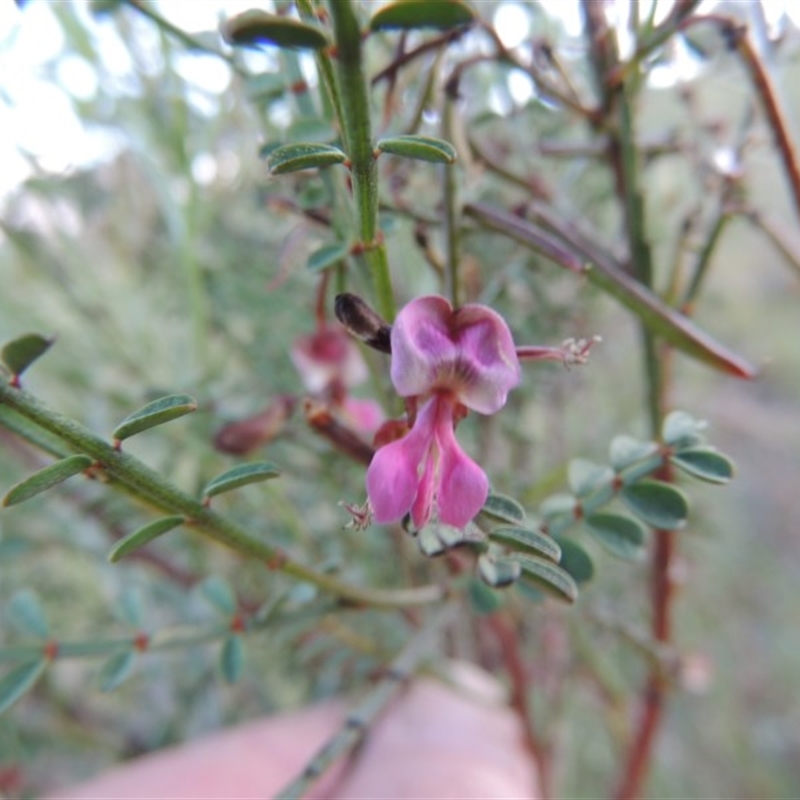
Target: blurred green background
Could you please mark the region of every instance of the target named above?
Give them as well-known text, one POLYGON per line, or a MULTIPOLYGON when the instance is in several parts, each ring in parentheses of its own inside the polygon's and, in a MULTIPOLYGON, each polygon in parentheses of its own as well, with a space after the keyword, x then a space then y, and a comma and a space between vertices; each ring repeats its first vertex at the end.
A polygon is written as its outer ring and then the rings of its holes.
MULTIPOLYGON (((31 2, 21 11, 4 9, 8 22, 0 38, 0 120, 25 120, 0 140, 7 179, 0 211, 0 341, 32 330, 57 336, 54 348, 25 380, 30 392, 104 436, 131 410, 158 394, 187 390, 201 402, 198 414, 131 442, 129 450, 191 491, 233 460, 214 451, 211 438, 223 423, 257 412, 279 394, 303 392, 287 353, 293 338, 312 329, 316 279, 303 264, 329 233, 306 213, 325 209, 325 186, 317 175, 269 179, 257 152, 260 143, 289 140, 301 114, 295 98, 263 98, 216 57, 195 53, 129 9, 93 17, 88 4, 31 2)), ((736 382, 676 356, 674 405, 710 422, 709 439, 737 461, 737 480, 727 489, 692 487, 692 525, 681 536, 675 628, 683 668, 658 745, 650 786, 653 798, 800 798, 800 491, 800 276, 795 255, 780 252, 760 228, 740 215, 724 229, 696 315, 700 324, 763 368, 757 383, 736 382)), ((32 795, 77 779, 121 758, 356 684, 372 663, 337 659, 324 647, 292 648, 294 633, 279 630, 250 638, 245 678, 233 687, 220 680, 213 646, 141 659, 136 675, 111 695, 96 690, 97 663, 60 662, 42 686, 0 719, 0 793, 32 795)), ((532 503, 561 485, 567 457, 602 458, 615 433, 645 434, 637 332, 629 315, 578 281, 499 237, 473 232, 466 236, 464 269, 472 296, 502 308, 519 342, 556 343, 570 335, 600 333, 604 338, 585 370, 531 367, 506 416, 467 428, 466 440, 481 448, 495 483, 532 503), (486 447, 492 435, 514 437, 517 471, 508 471, 508 448, 486 447)), ((214 618, 190 576, 228 575, 241 593, 261 595, 265 572, 206 542, 176 534, 157 546, 180 573, 168 579, 147 560, 107 565, 108 546, 139 514, 125 501, 86 481, 0 514, 0 605, 24 587, 36 589, 60 639, 82 639, 119 630, 119 599, 134 590, 143 598, 148 629, 214 618)), ((680 143, 646 167, 647 215, 663 288, 676 253, 691 256, 704 240, 754 95, 733 55, 712 41, 705 60, 662 60, 667 78, 652 81, 639 112, 640 136, 680 143), (692 66, 690 77, 679 78, 678 63, 692 66)), ((629 692, 643 676, 642 664, 596 619, 601 611, 641 627, 647 620, 646 565, 631 567, 597 552, 598 574, 575 609, 531 609, 534 647, 556 623, 583 644, 546 668, 565 670, 571 679, 558 729, 560 797, 605 797, 619 758, 618 714, 599 699, 592 671, 611 672, 611 685, 629 692)), ((553 207, 592 222, 612 247, 618 220, 607 167, 598 159, 548 157, 542 144, 585 142, 591 133, 531 91, 519 88, 519 74, 486 66, 473 72, 462 88, 460 137, 472 136, 510 170, 556 187, 553 207)), ((221 506, 317 558, 351 558, 372 582, 380 581, 385 546, 346 530, 338 500, 362 500, 363 470, 332 453, 297 417, 261 454, 284 467, 282 483, 243 491, 221 506)), ((437 279, 415 243, 413 214, 438 219, 439 174, 433 166, 387 165, 382 178, 392 273, 402 298, 437 290, 437 279)), ((735 190, 783 231, 790 252, 798 224, 768 129, 755 110, 735 190)), ((763 40, 794 131, 800 130, 800 36, 786 20, 779 40, 763 40)), ((581 40, 555 17, 527 3, 528 34, 551 39, 586 92, 581 40)), ((513 206, 520 192, 468 157, 460 174, 462 196, 513 206)), ((0 429, 0 486, 7 487, 46 461, 0 429)), ((280 74, 289 67, 272 51, 246 55, 248 69, 280 74)), ((391 646, 394 634, 367 613, 360 629, 391 646)), ((368 49, 375 71, 387 61, 391 45, 377 40, 368 49)), ((400 123, 412 113, 415 72, 397 108, 400 123)), ((520 3, 478 3, 482 18, 497 22, 499 9, 520 3)), ((717 7, 747 17, 753 3, 717 7)), ((0 645, 20 638, 2 623, 0 645)), ((434 102, 422 118, 437 133, 434 102)), ((453 59, 470 53, 466 40, 453 47, 453 59)), ((158 6, 168 19, 175 1, 158 6)))

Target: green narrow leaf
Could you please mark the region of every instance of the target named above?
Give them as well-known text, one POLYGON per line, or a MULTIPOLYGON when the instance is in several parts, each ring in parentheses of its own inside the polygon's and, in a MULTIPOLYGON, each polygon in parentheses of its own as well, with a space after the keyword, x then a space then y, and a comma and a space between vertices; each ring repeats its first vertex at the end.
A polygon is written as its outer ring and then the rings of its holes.
POLYGON ((257 9, 253 9, 244 12, 228 20, 223 27, 223 37, 230 44, 241 46, 275 45, 282 48, 297 49, 323 49, 330 43, 323 31, 318 27, 291 18, 273 15, 257 9))
POLYGON ((400 29, 405 30, 429 27, 442 30, 470 24, 474 21, 475 15, 468 5, 460 0, 404 0, 397 0, 379 9, 370 19, 370 29, 374 31, 392 29, 400 29))
POLYGON ((7 507, 20 503, 37 495, 77 474, 81 473, 93 463, 93 459, 84 455, 74 455, 60 460, 44 468, 14 485, 3 498, 2 505, 7 507))
POLYGON ((482 554, 478 559, 477 565, 480 578, 491 587, 500 588, 513 584, 521 575, 521 565, 510 557, 497 557, 486 554, 482 554))
POLYGON ((502 522, 514 524, 524 523, 525 519, 525 510, 517 501, 510 497, 503 495, 490 492, 480 513, 493 519, 502 522))
POLYGON ((101 666, 98 677, 100 688, 102 692, 112 692, 122 684, 132 674, 135 661, 135 652, 132 650, 127 650, 111 657, 101 666))
POLYGON ((662 427, 662 437, 665 443, 672 447, 692 447, 700 444, 705 440, 702 432, 706 427, 706 422, 697 420, 691 415, 683 411, 673 411, 665 417, 662 427))
POLYGON ((14 377, 20 376, 29 366, 46 352, 54 342, 54 338, 47 338, 37 334, 33 333, 21 336, 3 345, 0 349, 0 361, 14 377))
POLYGON ((34 662, 21 665, 5 675, 0 681, 0 714, 2 714, 35 685, 44 672, 48 663, 46 659, 41 659, 34 662))
POLYGON ((180 515, 176 515, 158 519, 140 528, 117 542, 110 551, 108 558, 110 562, 115 563, 125 556, 138 549, 185 522, 186 518, 180 515))
POLYGON ((560 600, 571 603, 576 601, 578 594, 578 586, 570 574, 560 567, 548 561, 531 556, 515 555, 511 557, 520 564, 522 572, 522 578, 533 582, 537 588, 560 600))
POLYGON ((611 442, 609 450, 611 464, 615 470, 620 471, 658 452, 658 444, 654 442, 648 442, 639 440, 627 435, 621 435, 614 438, 611 442))
POLYGON ((561 550, 553 538, 540 532, 516 526, 498 526, 488 534, 491 539, 513 549, 531 552, 544 557, 558 563, 561 556, 561 550))
POLYGON ((457 155, 455 147, 447 141, 432 137, 417 135, 400 135, 393 137, 381 139, 376 144, 376 150, 380 153, 386 153, 408 158, 436 163, 452 164, 456 161, 457 155))
POLYGON ((176 394, 163 397, 151 402, 125 418, 113 432, 112 436, 117 441, 122 441, 136 434, 193 412, 197 409, 197 401, 187 394, 176 394))
POLYGON ((347 157, 339 148, 326 144, 310 142, 299 142, 279 146, 269 152, 267 159, 267 166, 271 174, 278 175, 306 169, 326 167, 343 163, 347 157))
POLYGON ((621 491, 620 496, 630 510, 646 523, 657 529, 672 530, 684 527, 688 514, 688 501, 683 492, 673 485, 661 481, 646 479, 626 487, 621 491))
POLYGON ((670 457, 670 461, 678 468, 694 477, 716 484, 726 484, 734 477, 734 464, 727 456, 710 447, 695 447, 681 450, 675 453, 670 457))
POLYGON ((562 266, 578 271, 637 316, 649 329, 686 354, 722 372, 742 378, 753 379, 759 371, 750 363, 717 341, 687 317, 669 306, 658 296, 617 265, 608 263, 594 263, 588 268, 574 251, 566 249, 561 240, 544 244, 540 229, 515 215, 481 203, 467 203, 464 210, 467 215, 476 218, 488 227, 543 254, 562 266))
POLYGON ((111 14, 119 9, 125 0, 90 0, 89 6, 89 10, 92 15, 99 17, 111 14))
POLYGON ((209 603, 224 616, 229 617, 233 616, 237 610, 237 603, 235 595, 230 585, 222 578, 218 576, 211 576, 200 584, 199 590, 209 603))
POLYGON ((19 632, 25 635, 30 635, 44 639, 49 636, 49 626, 38 596, 31 589, 24 589, 15 593, 8 602, 6 606, 6 617, 11 625, 19 632))
POLYGON ((225 680, 230 684, 234 684, 238 682, 242 674, 244 663, 244 646, 241 635, 237 634, 233 634, 224 641, 220 656, 220 663, 221 671, 225 680))
POLYGON ((596 513, 587 516, 584 521, 588 529, 603 546, 612 554, 622 559, 634 561, 643 558, 646 530, 638 520, 622 515, 611 513, 596 513))
POLYGON ((313 272, 319 272, 336 265, 342 261, 350 253, 350 246, 342 242, 336 242, 330 244, 324 245, 312 253, 309 257, 307 263, 307 268, 313 272))
POLYGON ((560 546, 562 553, 559 566, 570 574, 577 584, 586 583, 594 577, 594 566, 591 558, 584 548, 577 544, 573 539, 566 537, 554 537, 560 546))
POLYGON ((281 473, 279 468, 275 464, 268 462, 252 462, 234 467, 211 480, 203 491, 203 497, 209 498, 249 484, 258 483, 278 477, 281 473))
POLYGON ((568 483, 573 493, 579 498, 585 497, 600 487, 610 485, 613 481, 615 476, 613 470, 606 466, 597 464, 581 458, 571 459, 568 465, 568 483))

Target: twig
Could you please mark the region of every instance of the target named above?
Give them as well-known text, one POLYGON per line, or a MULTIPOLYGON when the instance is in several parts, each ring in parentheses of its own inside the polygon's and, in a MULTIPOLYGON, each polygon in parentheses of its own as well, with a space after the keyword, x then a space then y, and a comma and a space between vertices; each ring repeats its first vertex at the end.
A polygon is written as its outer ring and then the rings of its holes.
POLYGON ((340 122, 349 157, 357 221, 363 258, 369 267, 374 281, 378 308, 386 320, 393 321, 395 314, 395 303, 389 269, 387 251, 378 227, 378 203, 377 174, 371 130, 370 109, 363 69, 361 36, 357 20, 350 0, 337 0, 328 4, 335 34, 338 82, 342 116, 340 122))
POLYGON ((552 797, 552 753, 549 745, 540 738, 536 731, 528 698, 532 682, 530 672, 520 648, 521 635, 511 623, 507 614, 499 612, 487 617, 487 623, 499 644, 511 684, 511 693, 510 704, 517 714, 523 727, 525 746, 537 767, 539 782, 543 800, 547 800, 552 797))
POLYGON ((411 639, 388 668, 377 686, 347 715, 344 725, 314 756, 299 776, 274 796, 282 800, 300 800, 332 765, 351 752, 362 741, 370 727, 398 695, 431 649, 435 646, 437 634, 453 620, 456 609, 454 604, 440 609, 411 639))
POLYGON ((421 44, 412 50, 404 52, 398 56, 388 65, 372 77, 371 82, 373 86, 384 80, 392 80, 401 68, 425 53, 445 46, 460 38, 470 29, 467 25, 446 32, 421 44))
MULTIPOLYGON (((278 570, 333 594, 350 603, 388 608, 439 602, 445 594, 443 587, 435 586, 389 590, 356 587, 290 559, 280 548, 254 535, 237 523, 183 492, 131 455, 117 449, 75 422, 46 408, 29 394, 0 381, 0 409, 9 408, 29 422, 60 439, 69 452, 85 453, 97 461, 97 470, 115 480, 120 488, 152 507, 168 514, 182 514, 186 519, 185 526, 191 531, 196 531, 246 556, 255 558, 278 570)), ((0 415, 0 423, 14 430, 12 417, 9 424, 0 415)))

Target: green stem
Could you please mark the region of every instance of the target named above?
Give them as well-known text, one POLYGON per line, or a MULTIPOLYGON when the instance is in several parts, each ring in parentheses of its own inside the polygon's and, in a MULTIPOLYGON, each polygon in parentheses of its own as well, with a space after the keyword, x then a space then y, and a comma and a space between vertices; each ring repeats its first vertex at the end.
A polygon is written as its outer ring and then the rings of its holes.
MULTIPOLYGON (((337 120, 341 121, 344 117, 342 109, 341 99, 336 81, 333 65, 330 56, 324 50, 315 50, 315 59, 318 72, 329 99, 337 120)), ((311 0, 296 0, 296 5, 302 19, 315 22, 318 18, 311 0)))
POLYGON ((0 403, 61 440, 74 452, 89 455, 107 475, 119 481, 130 494, 165 513, 184 515, 186 527, 230 548, 243 555, 253 557, 297 579, 305 581, 350 603, 387 608, 404 607, 438 602, 445 596, 444 588, 433 585, 409 589, 385 590, 356 587, 288 558, 280 548, 254 536, 242 526, 218 513, 172 485, 161 476, 134 457, 115 448, 75 422, 46 408, 30 395, 5 383, 0 383, 0 403))
POLYGON ((709 267, 714 250, 725 227, 731 217, 730 213, 722 212, 717 216, 704 246, 697 261, 690 283, 682 302, 681 307, 683 313, 689 314, 698 296, 709 267))
MULTIPOLYGON (((232 634, 231 623, 220 623, 208 628, 188 631, 184 627, 164 630, 145 636, 140 633, 131 636, 85 641, 64 641, 52 640, 35 644, 0 647, 0 663, 32 662, 43 655, 45 649, 53 648, 56 660, 106 657, 133 650, 146 654, 186 648, 224 639, 232 634)), ((276 617, 269 616, 263 619, 249 618, 239 633, 243 635, 257 633, 268 627, 291 624, 321 617, 336 607, 329 603, 325 605, 305 608, 276 617)))
POLYGON ((374 280, 377 306, 382 316, 389 322, 393 321, 396 312, 386 249, 378 228, 378 195, 377 170, 371 131, 369 100, 362 62, 361 34, 350 0, 331 0, 329 6, 335 37, 344 144, 349 157, 359 236, 364 250, 363 255, 374 280))
MULTIPOLYGON (((444 226, 446 259, 445 266, 446 295, 454 307, 458 307, 460 300, 460 294, 458 264, 459 260, 459 232, 456 217, 457 204, 455 167, 449 164, 445 164, 441 166, 443 182, 443 199, 444 209, 443 220, 444 226)), ((453 116, 455 112, 455 99, 446 91, 444 101, 442 119, 442 136, 447 141, 451 141, 453 132, 453 116)))

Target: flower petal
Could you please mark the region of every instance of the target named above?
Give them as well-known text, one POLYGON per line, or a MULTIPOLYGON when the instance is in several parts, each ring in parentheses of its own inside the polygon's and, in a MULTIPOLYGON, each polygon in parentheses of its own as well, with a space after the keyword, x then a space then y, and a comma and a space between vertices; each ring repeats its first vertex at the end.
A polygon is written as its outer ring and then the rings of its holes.
POLYGON ((329 387, 334 381, 338 381, 344 386, 348 387, 364 382, 368 374, 366 365, 356 345, 342 328, 326 325, 312 333, 299 336, 293 343, 290 350, 290 357, 307 391, 317 394, 329 387))
POLYGON ((391 337, 392 358, 391 363, 391 379, 399 395, 406 397, 428 393, 436 383, 438 373, 442 365, 452 364, 457 358, 457 348, 451 337, 450 326, 453 314, 452 307, 443 297, 427 296, 415 299, 403 307, 392 326, 391 337))
POLYGON ((477 463, 470 459, 457 443, 452 428, 452 418, 446 422, 440 418, 441 425, 437 424, 437 442, 439 450, 439 487, 437 501, 438 515, 441 522, 462 529, 476 516, 483 506, 488 495, 489 485, 487 476, 477 463))
POLYGON ((346 397, 342 406, 342 410, 347 418, 359 432, 366 434, 374 434, 385 420, 385 414, 381 406, 374 400, 346 397))
POLYGON ((505 404, 508 392, 520 383, 521 371, 512 335, 504 319, 490 308, 480 305, 466 305, 455 312, 455 338, 459 353, 460 368, 458 372, 464 377, 459 387, 458 395, 459 401, 469 408, 483 414, 494 414, 505 404))
POLYGON ((436 486, 437 472, 437 459, 434 453, 430 452, 427 457, 424 472, 418 486, 418 491, 411 508, 411 517, 416 530, 420 530, 429 520, 432 514, 436 486))
POLYGON ((436 400, 432 399, 421 408, 413 428, 405 436, 382 447, 375 453, 366 474, 366 484, 369 501, 376 523, 386 523, 399 520, 410 510, 417 494, 420 482, 419 469, 433 442, 433 427, 436 409, 436 400))

